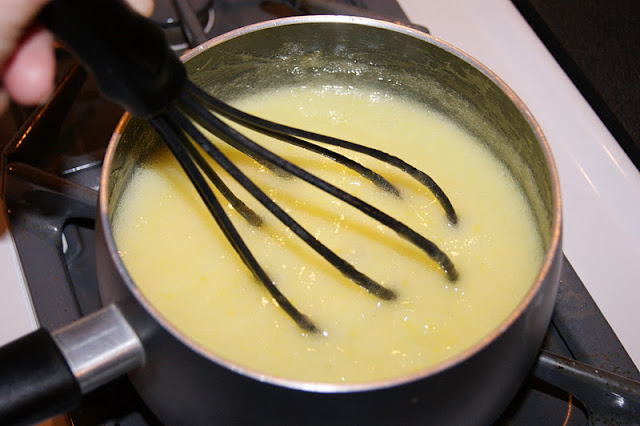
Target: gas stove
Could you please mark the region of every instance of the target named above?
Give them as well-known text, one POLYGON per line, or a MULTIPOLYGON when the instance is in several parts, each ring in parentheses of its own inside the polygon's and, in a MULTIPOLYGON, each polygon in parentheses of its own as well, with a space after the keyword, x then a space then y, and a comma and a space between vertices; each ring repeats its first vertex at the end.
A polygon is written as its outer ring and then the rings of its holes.
MULTIPOLYGON (((407 20, 430 29, 431 34, 458 47, 480 60, 510 85, 536 117, 551 146, 559 170, 564 207, 564 267, 556 309, 544 348, 548 350, 636 380, 640 379, 640 342, 634 325, 640 323, 640 312, 635 308, 640 291, 633 281, 640 273, 640 228, 633 214, 640 209, 640 173, 509 0, 477 2, 470 0, 345 0, 339 4, 352 11, 360 9, 396 21, 407 20)), ((8 216, 0 213, 0 344, 41 326, 55 329, 99 308, 93 255, 93 216, 102 156, 122 110, 101 98, 91 81, 69 55, 59 53, 59 88, 52 101, 41 109, 13 111, 19 122, 4 153, 2 192, 8 216)), ((307 12, 299 6, 305 2, 192 0, 193 13, 186 16, 169 2, 158 1, 154 19, 163 26, 177 54, 202 37, 209 38, 240 26, 276 17, 307 12), (176 30, 176 15, 199 23, 191 33, 176 30)), ((524 386, 498 424, 585 424, 588 418, 578 402, 570 395, 532 376, 524 386)), ((124 377, 86 396, 80 409, 68 415, 74 424, 157 424, 124 377)))

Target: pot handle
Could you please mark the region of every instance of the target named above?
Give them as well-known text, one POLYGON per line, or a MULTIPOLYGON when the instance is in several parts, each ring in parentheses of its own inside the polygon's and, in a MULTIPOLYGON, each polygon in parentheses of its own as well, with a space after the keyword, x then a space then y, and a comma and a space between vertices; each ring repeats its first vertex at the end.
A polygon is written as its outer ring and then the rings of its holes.
POLYGON ((67 364, 65 359, 50 333, 44 329, 39 329, 0 348, 0 424, 14 424, 33 423, 69 411, 79 404, 81 397, 80 385, 67 364))
POLYGON ((126 373, 143 364, 145 355, 141 341, 118 307, 112 305, 52 333, 41 328, 0 348, 0 424, 25 424, 34 423, 68 411, 79 405, 82 395, 126 373))

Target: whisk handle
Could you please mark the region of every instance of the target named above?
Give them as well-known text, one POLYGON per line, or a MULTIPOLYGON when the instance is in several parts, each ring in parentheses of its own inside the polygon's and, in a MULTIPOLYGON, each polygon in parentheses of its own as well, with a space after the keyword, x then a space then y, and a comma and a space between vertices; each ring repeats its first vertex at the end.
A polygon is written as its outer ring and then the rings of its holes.
POLYGON ((169 47, 160 28, 151 21, 136 13, 122 0, 53 0, 43 10, 40 16, 41 22, 54 33, 61 42, 78 56, 83 63, 92 71, 104 95, 126 108, 133 115, 147 118, 162 111, 175 100, 182 89, 186 78, 186 72, 184 66, 169 47))

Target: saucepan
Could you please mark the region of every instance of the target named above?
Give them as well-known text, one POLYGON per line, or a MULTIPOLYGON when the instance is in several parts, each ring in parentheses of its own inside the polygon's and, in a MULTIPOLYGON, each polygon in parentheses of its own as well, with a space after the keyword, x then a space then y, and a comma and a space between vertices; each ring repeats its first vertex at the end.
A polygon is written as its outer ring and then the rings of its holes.
POLYGON ((483 65, 452 46, 429 35, 401 25, 358 17, 332 16, 307 16, 279 19, 242 28, 208 41, 183 57, 192 80, 224 99, 233 99, 261 88, 316 82, 366 83, 397 93, 446 115, 485 144, 510 170, 531 207, 546 252, 536 279, 514 311, 494 330, 466 351, 440 364, 405 376, 370 383, 326 385, 280 378, 256 372, 214 354, 180 332, 145 298, 122 262, 112 232, 112 218, 133 173, 161 141, 145 122, 124 115, 108 147, 101 178, 96 230, 97 258, 100 292, 105 309, 53 333, 41 331, 3 348, 1 388, 6 398, 3 410, 26 420, 71 409, 82 394, 126 373, 138 392, 157 417, 168 424, 253 423, 396 424, 400 423, 443 424, 486 424, 495 420, 511 401, 536 360, 554 308, 561 266, 561 205, 558 178, 547 142, 533 117, 511 89, 483 65))

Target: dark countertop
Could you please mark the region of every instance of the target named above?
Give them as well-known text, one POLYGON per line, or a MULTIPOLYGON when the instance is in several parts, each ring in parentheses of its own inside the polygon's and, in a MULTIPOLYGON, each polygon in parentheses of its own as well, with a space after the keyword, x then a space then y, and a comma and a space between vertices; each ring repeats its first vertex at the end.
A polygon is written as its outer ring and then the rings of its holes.
POLYGON ((529 23, 634 163, 640 170, 640 0, 511 0, 529 23))

